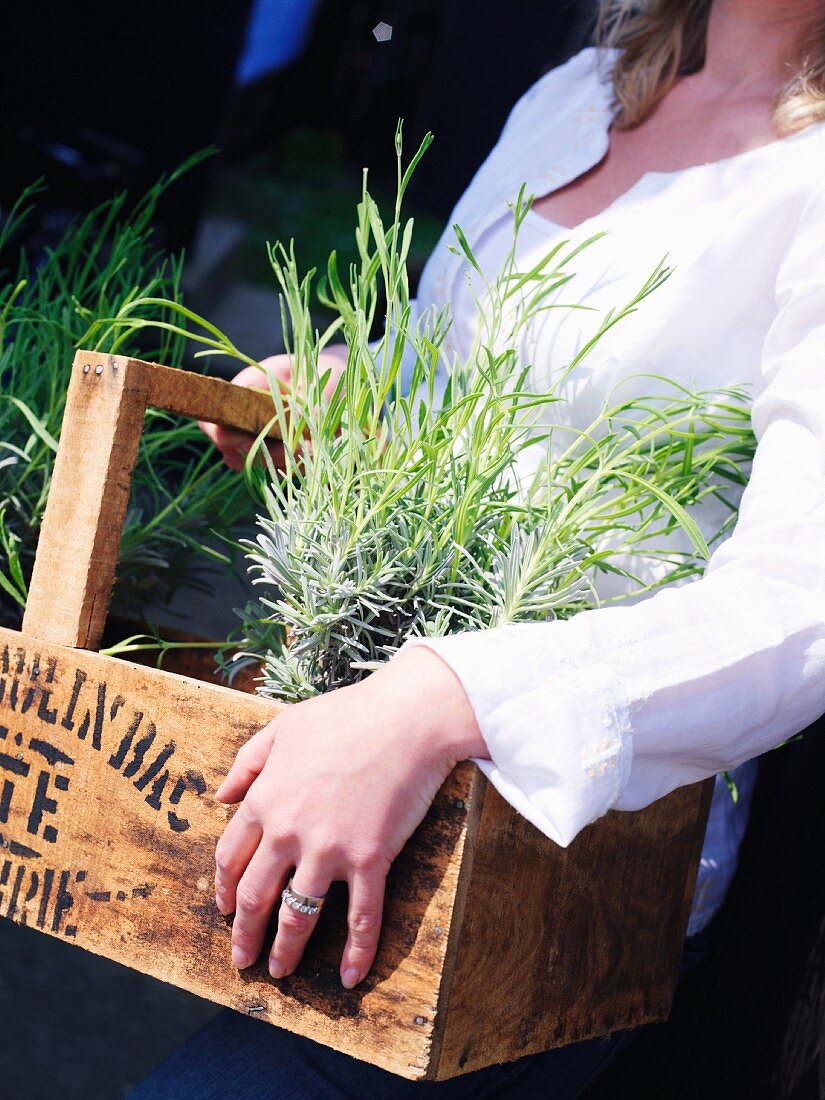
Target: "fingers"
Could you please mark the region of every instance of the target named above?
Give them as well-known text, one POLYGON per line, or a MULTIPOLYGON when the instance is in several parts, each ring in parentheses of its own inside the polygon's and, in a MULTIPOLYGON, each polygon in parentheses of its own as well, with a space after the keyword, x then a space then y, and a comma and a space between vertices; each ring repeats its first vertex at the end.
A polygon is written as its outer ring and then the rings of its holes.
POLYGON ((273 462, 275 469, 279 471, 286 471, 285 451, 283 443, 279 440, 271 439, 266 439, 266 445, 273 462))
POLYGON ((264 837, 252 856, 237 886, 235 916, 232 928, 232 964, 241 969, 250 966, 260 955, 268 923, 278 896, 283 887, 290 864, 284 857, 281 851, 264 837))
POLYGON ((348 934, 341 962, 341 979, 345 988, 352 988, 366 976, 375 958, 381 928, 386 878, 381 874, 355 871, 352 876, 349 885, 348 934))
POLYGON ((262 834, 261 824, 241 806, 228 824, 217 844, 215 852, 216 869, 215 874, 215 895, 217 908, 225 916, 236 910, 236 892, 238 884, 250 860, 260 843, 262 834))
POLYGON ((283 356, 272 356, 261 361, 260 365, 250 365, 239 370, 232 378, 232 384, 247 388, 256 388, 264 390, 268 389, 268 381, 267 368, 269 364, 278 363, 283 356))
POLYGON ((260 367, 248 367, 238 373, 233 380, 237 384, 268 388, 270 376, 274 378, 282 388, 289 386, 292 379, 292 362, 289 355, 281 353, 261 360, 260 367))
MULTIPOLYGON (((244 469, 246 458, 254 443, 254 436, 205 421, 198 421, 198 426, 221 453, 227 465, 236 472, 244 469)), ((262 360, 260 366, 252 365, 241 370, 231 381, 235 385, 268 391, 271 377, 284 389, 288 388, 292 375, 292 366, 288 355, 281 354, 262 360)), ((283 445, 277 440, 267 440, 267 447, 276 470, 283 471, 286 467, 283 445)), ((257 455, 257 461, 263 461, 263 456, 257 455)))
POLYGON ((239 470, 243 468, 245 459, 254 442, 254 438, 251 434, 239 432, 216 424, 204 421, 198 421, 198 426, 221 453, 225 461, 232 469, 239 470))
MULTIPOLYGON (((220 452, 227 465, 232 469, 239 472, 244 468, 247 456, 256 439, 253 435, 224 428, 218 425, 203 421, 198 421, 199 427, 220 452)), ((283 444, 280 440, 268 439, 265 442, 276 470, 283 471, 285 467, 285 456, 283 444)), ((256 456, 256 461, 263 463, 263 457, 259 452, 256 456)))
MULTIPOLYGON (((316 926, 319 914, 310 915, 293 908, 283 901, 279 910, 277 934, 270 953, 269 964, 270 975, 279 979, 292 972, 300 960, 309 937, 316 926)), ((333 875, 320 865, 312 865, 305 861, 297 868, 292 885, 295 891, 306 895, 322 897, 328 892, 333 875)))
MULTIPOLYGON (((198 426, 222 454, 227 465, 234 470, 239 471, 243 469, 245 459, 255 439, 252 435, 233 430, 207 421, 198 421, 198 426)), ((233 379, 233 384, 248 388, 267 390, 268 384, 266 371, 259 366, 249 366, 238 372, 233 379)))
POLYGON ((263 769, 272 747, 274 736, 274 724, 270 723, 259 731, 247 742, 239 750, 227 775, 215 792, 215 796, 218 801, 229 804, 237 803, 244 797, 251 785, 263 769))

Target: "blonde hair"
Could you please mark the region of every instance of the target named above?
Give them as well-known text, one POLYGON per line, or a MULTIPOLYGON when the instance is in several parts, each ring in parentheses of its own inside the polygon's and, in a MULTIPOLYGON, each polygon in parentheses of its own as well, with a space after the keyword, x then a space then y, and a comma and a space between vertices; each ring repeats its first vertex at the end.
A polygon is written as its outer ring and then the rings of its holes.
MULTIPOLYGON (((613 69, 614 94, 618 113, 615 125, 628 130, 642 122, 679 77, 700 70, 704 64, 707 29, 712 0, 600 0, 596 42, 601 46, 622 49, 613 69)), ((783 136, 798 131, 811 123, 825 119, 825 17, 821 17, 813 35, 807 33, 788 62, 792 74, 780 91, 775 105, 774 120, 778 133, 783 136)))

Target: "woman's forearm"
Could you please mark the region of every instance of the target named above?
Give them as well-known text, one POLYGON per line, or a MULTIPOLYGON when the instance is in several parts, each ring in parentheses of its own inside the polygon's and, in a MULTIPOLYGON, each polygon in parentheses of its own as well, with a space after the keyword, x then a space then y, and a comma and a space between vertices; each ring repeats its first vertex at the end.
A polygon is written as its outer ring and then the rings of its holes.
POLYGON ((383 713, 408 727, 412 739, 422 747, 422 751, 442 755, 450 764, 472 757, 490 757, 466 692, 457 675, 445 661, 430 649, 422 646, 401 652, 359 685, 364 697, 377 713, 383 713))

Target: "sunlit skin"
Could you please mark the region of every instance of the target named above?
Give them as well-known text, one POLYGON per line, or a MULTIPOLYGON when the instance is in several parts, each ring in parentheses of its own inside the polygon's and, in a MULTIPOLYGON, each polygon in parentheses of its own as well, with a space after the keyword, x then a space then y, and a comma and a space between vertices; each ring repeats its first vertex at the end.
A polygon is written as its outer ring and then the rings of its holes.
POLYGON ((788 76, 786 59, 801 35, 823 17, 821 4, 812 0, 773 2, 766 0, 717 0, 710 12, 705 66, 699 73, 679 79, 644 123, 628 131, 613 127, 607 154, 596 166, 565 187, 535 201, 534 210, 560 225, 574 227, 607 207, 649 171, 672 171, 737 155, 778 139, 772 119, 775 97, 788 76))
MULTIPOLYGON (((216 847, 216 903, 223 914, 235 913, 232 934, 232 959, 239 969, 252 964, 262 953, 268 919, 293 868, 295 889, 304 894, 325 895, 332 881, 344 880, 349 888, 348 936, 340 967, 343 985, 353 987, 365 978, 374 960, 381 925, 385 879, 394 858, 423 817, 442 782, 460 759, 490 756, 463 688, 448 666, 430 650, 419 646, 400 655, 362 682, 288 708, 243 747, 215 796, 222 802, 240 805, 216 847)), ((647 171, 669 171, 730 156, 777 139, 771 119, 775 95, 786 77, 785 58, 794 40, 820 16, 820 4, 805 0, 716 0, 710 19, 706 65, 701 73, 680 79, 648 120, 631 131, 612 130, 609 150, 600 164, 579 179, 536 203, 537 211, 570 227, 599 212, 647 171)), ((277 935, 269 955, 270 973, 279 978, 294 971, 318 919, 280 904, 277 935)), ((233 468, 241 466, 251 439, 210 425, 202 426, 233 468)), ((285 383, 291 378, 288 357, 276 355, 266 363, 285 383)), ((250 367, 235 379, 241 385, 263 385, 260 371, 250 367)), ((343 367, 340 349, 325 352, 335 373, 343 367)))

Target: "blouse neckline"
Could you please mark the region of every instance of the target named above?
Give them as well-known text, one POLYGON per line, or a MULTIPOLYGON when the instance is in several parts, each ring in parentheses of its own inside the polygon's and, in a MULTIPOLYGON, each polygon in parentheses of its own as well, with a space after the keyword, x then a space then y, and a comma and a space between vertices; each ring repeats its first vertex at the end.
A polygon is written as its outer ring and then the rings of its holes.
MULTIPOLYGON (((531 209, 533 217, 545 222, 553 229, 572 233, 593 222, 609 215, 653 181, 679 178, 703 171, 723 171, 746 162, 775 156, 778 151, 803 144, 816 135, 825 136, 825 119, 794 133, 731 155, 670 170, 650 170, 643 173, 638 179, 600 211, 571 226, 566 226, 531 209)), ((601 111, 593 110, 594 131, 590 136, 589 146, 597 145, 596 156, 578 168, 571 177, 564 173, 552 187, 547 187, 548 176, 543 177, 542 188, 535 191, 534 200, 550 195, 577 179, 601 162, 608 153, 610 140, 610 129, 619 109, 605 102, 601 111)), ((607 90, 603 84, 602 91, 606 94, 607 90)))
POLYGON ((570 232, 570 229, 539 213, 531 207, 527 212, 525 218, 536 230, 546 236, 552 236, 559 232, 570 232))

